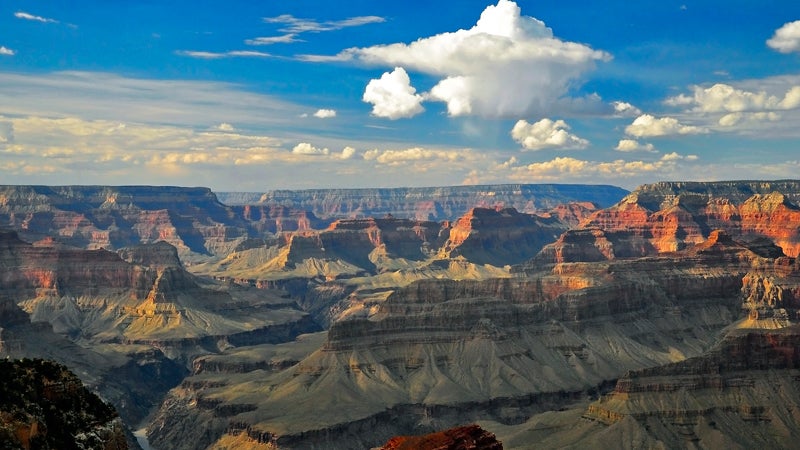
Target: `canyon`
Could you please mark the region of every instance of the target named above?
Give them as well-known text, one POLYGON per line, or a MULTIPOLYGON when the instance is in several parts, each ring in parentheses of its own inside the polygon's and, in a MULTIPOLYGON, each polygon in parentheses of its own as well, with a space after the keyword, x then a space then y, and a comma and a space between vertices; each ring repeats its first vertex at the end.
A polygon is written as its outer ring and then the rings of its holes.
POLYGON ((0 196, 0 268, 0 355, 50 358, 69 366, 88 386, 114 405, 130 428, 147 417, 148 438, 154 449, 367 448, 403 444, 410 435, 449 436, 444 430, 476 424, 508 448, 616 447, 779 447, 796 437, 797 324, 800 319, 800 181, 665 182, 642 186, 631 192, 600 186, 521 185, 382 190, 278 191, 262 194, 216 194, 204 188, 110 187, 1 187, 0 196))

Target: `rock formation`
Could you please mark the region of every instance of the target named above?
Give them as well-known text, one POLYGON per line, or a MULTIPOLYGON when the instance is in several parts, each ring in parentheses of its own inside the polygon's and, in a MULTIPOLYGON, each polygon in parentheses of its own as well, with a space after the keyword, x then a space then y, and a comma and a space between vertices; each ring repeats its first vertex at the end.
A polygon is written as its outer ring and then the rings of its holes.
POLYGON ((160 446, 183 449, 175 431, 196 426, 208 431, 201 446, 245 438, 286 448, 313 446, 345 448, 374 446, 396 434, 443 429, 467 420, 492 420, 513 424, 549 407, 568 404, 631 369, 642 369, 699 355, 714 343, 717 333, 740 316, 742 280, 752 269, 772 264, 771 260, 718 232, 711 240, 672 255, 633 260, 602 261, 594 264, 563 263, 515 278, 478 281, 424 280, 396 290, 368 316, 338 320, 331 325, 325 344, 290 368, 269 374, 257 369, 243 374, 202 373, 191 377, 178 389, 173 390, 150 429, 151 441, 160 446), (192 412, 195 404, 210 405, 201 412, 192 412))
POLYGON ((185 271, 174 247, 163 242, 122 249, 117 253, 100 249, 96 250, 35 246, 20 240, 13 231, 0 234, 0 355, 44 357, 60 361, 76 369, 89 385, 115 404, 129 424, 142 419, 163 394, 180 381, 194 356, 236 346, 287 341, 302 333, 319 329, 309 315, 299 310, 293 301, 267 291, 201 280, 185 271), (64 336, 90 349, 78 348, 64 336))
POLYGON ((248 222, 237 216, 233 210, 218 202, 213 193, 207 188, 128 186, 111 187, 97 186, 0 186, 0 225, 18 231, 22 237, 31 242, 44 238, 50 238, 73 247, 88 249, 104 248, 112 250, 141 243, 165 241, 178 248, 183 256, 206 256, 227 250, 229 242, 249 237, 248 222))
MULTIPOLYGON (((709 353, 677 363, 630 372, 620 379, 612 393, 593 403, 585 410, 584 417, 595 422, 578 427, 591 427, 610 438, 606 444, 595 448, 609 448, 614 436, 624 442, 623 434, 633 431, 640 443, 667 448, 790 448, 800 437, 797 406, 800 396, 797 381, 800 371, 800 331, 796 325, 779 330, 736 330, 730 333, 709 353)), ((626 445, 616 445, 612 448, 634 448, 628 441, 626 445)))
POLYGON ((122 450, 128 448, 123 426, 112 407, 87 390, 76 376, 63 366, 44 360, 5 360, 0 360, 0 443, 6 448, 67 450, 72 449, 122 450))
POLYGON ((420 436, 406 436, 392 437, 380 450, 459 450, 463 449, 486 450, 503 450, 503 444, 497 440, 495 435, 484 430, 480 426, 472 424, 426 435, 420 436))
POLYGON ((556 184, 509 184, 497 185, 409 188, 355 189, 274 190, 262 194, 246 193, 217 193, 223 203, 231 205, 261 204, 271 206, 286 206, 299 210, 306 210, 321 218, 340 218, 381 217, 388 214, 403 218, 431 221, 455 220, 476 207, 495 209, 513 208, 523 213, 535 213, 573 202, 590 202, 605 208, 615 203, 628 192, 615 186, 599 185, 595 186, 556 184))
POLYGON ((596 212, 537 257, 539 261, 583 261, 588 262, 606 259, 639 257, 666 252, 673 252, 704 241, 712 230, 720 229, 739 240, 768 238, 781 248, 786 255, 794 257, 800 253, 800 229, 796 226, 800 219, 800 181, 757 182, 742 181, 738 182, 694 183, 677 182, 643 185, 612 207, 596 212))

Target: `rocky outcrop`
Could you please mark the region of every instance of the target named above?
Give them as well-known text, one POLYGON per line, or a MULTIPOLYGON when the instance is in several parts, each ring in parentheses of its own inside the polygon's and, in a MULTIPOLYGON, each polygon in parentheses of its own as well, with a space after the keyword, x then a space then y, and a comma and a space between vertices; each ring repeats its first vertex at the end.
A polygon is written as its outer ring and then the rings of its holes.
POLYGON ((7 360, 0 360, 0 441, 8 448, 37 449, 89 449, 120 450, 128 448, 123 427, 112 407, 87 390, 78 378, 65 367, 52 362, 40 360, 7 360))
POLYGON ((404 436, 392 437, 380 450, 458 450, 463 449, 486 450, 503 450, 503 444, 497 440, 495 435, 474 424, 421 436, 404 436))
POLYGON ((590 202, 603 207, 611 206, 628 192, 615 186, 599 185, 533 184, 510 184, 506 185, 492 185, 410 188, 354 189, 277 190, 259 194, 235 193, 217 193, 222 202, 232 205, 259 204, 281 206, 310 211, 319 218, 330 218, 381 217, 388 214, 403 218, 438 221, 455 220, 476 207, 495 209, 513 208, 523 213, 534 213, 572 202, 590 202))
POLYGON ((600 259, 631 258, 677 251, 706 240, 712 230, 720 229, 739 240, 769 239, 782 249, 787 256, 796 257, 800 252, 800 229, 796 226, 800 219, 800 181, 757 182, 737 181, 731 182, 689 183, 679 182, 654 184, 641 186, 612 207, 596 212, 537 257, 539 261, 557 262, 564 261, 596 261, 600 259))

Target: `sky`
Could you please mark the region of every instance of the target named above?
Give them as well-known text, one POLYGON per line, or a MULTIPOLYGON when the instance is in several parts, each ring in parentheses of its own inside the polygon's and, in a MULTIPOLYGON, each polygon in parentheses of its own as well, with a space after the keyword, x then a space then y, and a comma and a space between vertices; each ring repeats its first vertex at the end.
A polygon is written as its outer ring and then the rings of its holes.
POLYGON ((502 183, 567 183, 610 184, 626 188, 659 181, 799 178, 800 166, 800 3, 794 0, 514 1, 441 0, 396 2, 295 0, 291 1, 82 1, 0 0, 0 184, 65 184, 206 186, 218 191, 259 191, 278 189, 432 186, 502 183))

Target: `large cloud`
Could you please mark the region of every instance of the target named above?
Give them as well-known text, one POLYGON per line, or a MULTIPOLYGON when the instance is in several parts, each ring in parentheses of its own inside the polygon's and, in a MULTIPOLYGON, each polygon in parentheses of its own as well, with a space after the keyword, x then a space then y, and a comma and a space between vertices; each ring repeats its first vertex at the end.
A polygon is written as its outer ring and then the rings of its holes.
POLYGON ((789 22, 778 29, 775 32, 772 38, 767 41, 768 46, 782 53, 800 52, 800 20, 797 21, 789 22))
POLYGON ((410 83, 409 76, 403 68, 397 67, 391 72, 384 73, 380 79, 371 80, 367 86, 363 95, 363 101, 373 104, 372 114, 379 117, 394 119, 411 117, 425 110, 421 105, 423 99, 421 95, 416 94, 416 90, 410 83))
POLYGON ((511 132, 512 138, 523 146, 524 149, 531 150, 539 150, 551 148, 564 149, 581 149, 585 148, 589 145, 589 141, 568 132, 570 128, 563 120, 554 121, 546 118, 535 123, 531 124, 524 120, 520 120, 516 123, 511 132))
MULTIPOLYGON (((425 95, 426 99, 445 102, 452 116, 475 114, 485 116, 505 116, 544 113, 566 96, 583 74, 593 68, 596 61, 610 59, 608 54, 578 43, 563 41, 553 36, 552 30, 541 21, 532 17, 522 16, 516 2, 500 0, 496 6, 490 6, 485 9, 476 25, 469 29, 439 34, 407 44, 401 43, 345 50, 334 58, 306 56, 308 60, 352 60, 371 65, 403 68, 437 77, 441 80, 425 95)), ((421 108, 408 109, 408 114, 421 112, 421 108)))
POLYGON ((682 124, 677 119, 670 117, 665 117, 657 118, 648 114, 643 114, 635 119, 630 125, 625 128, 626 134, 637 137, 649 137, 673 135, 679 135, 700 134, 708 131, 704 128, 682 124))

